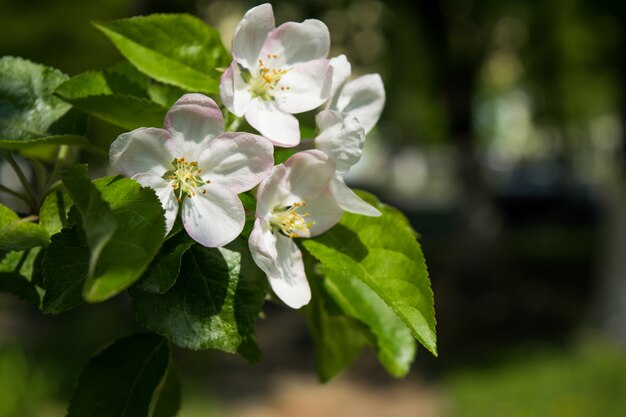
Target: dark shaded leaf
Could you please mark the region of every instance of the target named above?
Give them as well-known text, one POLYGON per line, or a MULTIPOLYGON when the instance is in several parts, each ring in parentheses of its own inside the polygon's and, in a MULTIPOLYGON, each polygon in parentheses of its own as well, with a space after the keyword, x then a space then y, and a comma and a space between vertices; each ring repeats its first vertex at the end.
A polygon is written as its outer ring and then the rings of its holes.
POLYGON ((191 349, 215 348, 234 353, 252 330, 252 326, 260 311, 267 291, 266 277, 253 262, 245 241, 239 239, 222 248, 206 248, 195 245, 184 255, 181 271, 176 283, 167 293, 159 295, 131 289, 132 303, 136 318, 143 325, 150 330, 163 335, 178 346, 191 349))
POLYGON ((92 358, 83 371, 69 406, 67 417, 150 417, 152 404, 158 404, 159 388, 164 384, 170 360, 169 348, 165 339, 153 334, 136 334, 119 339, 92 358))

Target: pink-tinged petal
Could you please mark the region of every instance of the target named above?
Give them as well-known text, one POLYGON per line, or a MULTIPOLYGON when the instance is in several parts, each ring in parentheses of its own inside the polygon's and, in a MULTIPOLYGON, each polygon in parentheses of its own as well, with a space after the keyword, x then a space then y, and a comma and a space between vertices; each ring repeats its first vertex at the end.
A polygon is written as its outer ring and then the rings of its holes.
POLYGON ((366 134, 370 132, 376 124, 382 112, 385 102, 385 92, 383 83, 379 74, 369 74, 360 77, 346 84, 340 93, 335 110, 356 116, 364 127, 366 134))
POLYGON ((212 138, 218 135, 224 131, 224 122, 222 113, 216 103, 210 98, 204 95, 195 93, 183 95, 170 109, 165 117, 164 128, 169 131, 176 145, 179 156, 183 156, 192 161, 197 161, 198 153, 205 144, 212 138))
POLYGON ((327 59, 318 59, 311 61, 295 65, 283 76, 274 91, 276 101, 280 109, 288 113, 296 114, 314 109, 320 106, 328 99, 330 92, 332 77, 332 70, 327 59))
POLYGON ((289 171, 284 164, 279 164, 274 167, 268 177, 261 182, 258 188, 256 198, 257 196, 256 216, 260 218, 264 218, 268 217, 274 208, 282 203, 289 195, 289 191, 287 188, 286 178, 289 171))
POLYGON ((143 186, 153 189, 159 199, 164 210, 165 222, 166 226, 164 235, 167 235, 171 231, 177 216, 179 208, 179 204, 170 183, 166 181, 162 178, 156 175, 146 174, 138 174, 131 178, 138 182, 143 186))
POLYGON ((225 133, 211 140, 201 152, 198 163, 203 172, 202 177, 208 179, 213 183, 221 185, 229 189, 236 194, 249 190, 255 186, 269 174, 272 169, 274 161, 273 156, 273 147, 270 141, 263 137, 247 133, 234 133, 225 133))
POLYGON ((275 102, 256 98, 251 101, 248 110, 245 115, 247 121, 253 127, 277 146, 286 147, 292 147, 298 145, 300 141, 300 136, 299 123, 295 116, 284 112, 277 108, 275 102))
POLYGON ((315 147, 325 152, 336 165, 337 173, 346 173, 361 157, 365 140, 365 134, 364 129, 359 120, 354 116, 330 110, 324 110, 316 115, 316 122, 321 133, 315 138, 315 147))
POLYGON ((327 108, 334 108, 336 105, 340 91, 348 80, 351 74, 351 65, 348 61, 345 55, 340 55, 331 59, 330 60, 330 65, 333 69, 331 87, 327 108))
POLYGON ((310 150, 297 153, 289 158, 284 164, 289 170, 287 178, 287 186, 291 193, 287 200, 283 200, 284 205, 290 205, 294 203, 303 201, 307 203, 314 198, 328 187, 330 182, 335 176, 335 164, 322 151, 316 150, 310 150))
POLYGON ((241 70, 235 61, 233 64, 233 75, 234 95, 233 108, 231 111, 238 117, 242 117, 249 109, 252 99, 252 95, 250 91, 250 87, 244 80, 241 74, 241 70))
POLYGON ((249 69, 255 64, 265 41, 270 32, 275 28, 275 24, 272 6, 266 3, 250 9, 244 16, 236 28, 233 36, 232 45, 232 52, 235 59, 241 62, 249 69))
POLYGON ((248 242, 252 257, 256 264, 268 275, 276 276, 280 275, 277 265, 276 237, 272 231, 271 225, 268 220, 256 218, 253 229, 250 235, 248 242))
POLYGON ((172 168, 172 162, 175 157, 175 146, 170 135, 166 130, 155 128, 139 128, 121 135, 111 144, 109 152, 110 163, 114 171, 127 177, 131 177, 137 174, 149 173, 161 176, 168 170, 172 168))
POLYGON ((311 224, 309 231, 311 237, 318 236, 331 228, 339 222, 343 214, 344 210, 338 205, 330 188, 326 188, 323 192, 312 199, 306 201, 306 205, 299 210, 308 213, 308 216, 304 219, 311 224))
POLYGON ((263 59, 270 55, 272 63, 274 67, 292 66, 298 63, 314 60, 327 57, 330 46, 330 36, 327 26, 319 20, 309 19, 301 23, 291 22, 287 22, 270 32, 262 49, 260 58, 263 59))
POLYGON ((306 277, 301 253, 294 240, 281 234, 276 234, 277 264, 279 275, 267 274, 270 285, 275 294, 286 304, 292 308, 297 309, 307 304, 311 298, 311 291, 306 277))
POLYGON ((182 219, 184 228, 192 239, 206 247, 217 247, 225 245, 235 239, 243 229, 245 218, 245 214, 243 206, 237 195, 230 190, 217 184, 210 184, 201 188, 207 192, 203 194, 199 189, 195 196, 184 198, 182 205, 182 219))
POLYGON ((330 189, 338 205, 344 210, 353 213, 368 216, 377 217, 381 215, 380 211, 364 201, 349 188, 342 180, 335 178, 331 183, 330 189))
POLYGON ((220 83, 219 87, 220 95, 222 101, 229 111, 234 112, 234 78, 233 72, 237 65, 235 60, 225 71, 222 75, 220 79, 220 83))

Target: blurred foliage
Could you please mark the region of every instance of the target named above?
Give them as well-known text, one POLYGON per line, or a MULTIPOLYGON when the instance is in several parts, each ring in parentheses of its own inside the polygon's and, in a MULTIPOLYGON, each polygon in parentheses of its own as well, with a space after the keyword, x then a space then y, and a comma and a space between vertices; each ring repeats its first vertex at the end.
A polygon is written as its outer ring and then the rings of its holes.
POLYGON ((502 417, 585 417, 592 416, 615 417, 622 416, 626 407, 626 398, 623 394, 623 388, 626 384, 626 353, 620 348, 608 345, 593 344, 570 350, 530 348, 518 350, 498 363, 487 366, 458 370, 447 377, 444 383, 450 390, 453 398, 453 417, 502 417))

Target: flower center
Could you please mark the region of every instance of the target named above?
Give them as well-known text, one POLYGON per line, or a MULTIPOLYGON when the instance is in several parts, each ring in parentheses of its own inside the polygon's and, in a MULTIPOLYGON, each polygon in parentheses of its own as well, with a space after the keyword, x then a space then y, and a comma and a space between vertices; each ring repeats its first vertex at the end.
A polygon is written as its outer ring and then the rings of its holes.
POLYGON ((270 218, 270 224, 279 230, 288 237, 293 238, 300 236, 308 237, 310 234, 309 229, 315 222, 311 222, 307 223, 304 218, 309 216, 309 213, 298 214, 297 209, 304 206, 306 202, 296 202, 290 206, 274 208, 270 218))
MULTIPOLYGON (((249 79, 250 91, 253 97, 259 97, 265 100, 273 100, 274 96, 273 93, 283 75, 287 73, 290 69, 283 69, 269 68, 263 60, 258 60, 260 67, 258 74, 254 77, 250 76, 249 79)), ((276 59, 278 55, 272 54, 267 54, 267 64, 269 64, 272 59, 276 59)), ((279 86, 282 91, 288 90, 291 88, 287 86, 279 86)))
MULTIPOLYGON (((178 201, 181 202, 185 196, 192 197, 196 195, 196 189, 211 182, 208 180, 203 180, 200 175, 203 171, 198 168, 198 162, 189 162, 183 157, 178 157, 172 161, 173 170, 170 170, 165 173, 162 178, 170 182, 178 201)), ((206 190, 202 189, 202 194, 206 193, 206 190)))

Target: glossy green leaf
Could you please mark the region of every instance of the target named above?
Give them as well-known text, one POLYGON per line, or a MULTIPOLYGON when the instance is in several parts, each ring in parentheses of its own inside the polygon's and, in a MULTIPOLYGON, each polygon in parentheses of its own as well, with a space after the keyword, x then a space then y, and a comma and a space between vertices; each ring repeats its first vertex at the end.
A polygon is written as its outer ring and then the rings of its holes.
POLYGON ((253 262, 245 241, 239 239, 222 248, 206 248, 195 245, 184 255, 180 274, 174 286, 167 293, 160 295, 147 293, 133 288, 130 293, 133 298, 132 306, 138 321, 147 329, 163 335, 178 346, 191 349, 215 348, 230 352, 236 352, 242 341, 252 330, 252 326, 260 311, 267 291, 266 277, 253 262))
POLYGON ((57 88, 56 94, 76 107, 96 117, 123 128, 130 130, 140 127, 161 127, 168 108, 161 104, 150 100, 147 90, 148 86, 148 79, 138 80, 131 75, 114 67, 113 69, 106 71, 93 71, 84 73, 71 78, 57 88))
POLYGON ((345 213, 340 224, 316 239, 306 239, 302 245, 329 270, 358 279, 374 291, 406 325, 414 336, 430 351, 436 356, 436 337, 433 295, 424 258, 415 234, 398 211, 375 201, 370 197, 364 196, 384 214, 379 217, 370 217, 345 213))
POLYGON ((196 17, 184 14, 157 14, 146 16, 141 16, 107 22, 94 23, 95 27, 102 31, 115 45, 124 56, 139 70, 156 80, 191 91, 207 93, 217 93, 221 74, 217 69, 225 67, 230 63, 230 58, 222 43, 218 32, 196 17))
POLYGON ((117 178, 104 178, 94 182, 101 193, 102 197, 109 205, 117 224, 116 230, 108 244, 103 249, 93 274, 86 281, 84 291, 84 296, 87 301, 94 302, 102 301, 119 293, 138 280, 155 256, 163 241, 165 226, 165 221, 162 207, 154 191, 148 188, 143 188, 136 182, 127 178, 115 177, 117 178))
POLYGON ((86 117, 71 109, 70 105, 53 95, 54 89, 69 77, 56 69, 33 63, 25 59, 7 56, 0 58, 0 123, 0 148, 18 149, 40 144, 89 144, 83 135, 86 128, 86 117))
POLYGON ((89 271, 83 290, 84 299, 91 302, 99 302, 118 294, 139 279, 161 246, 165 224, 162 207, 154 192, 150 189, 141 187, 137 182, 126 178, 116 177, 103 178, 93 183, 84 177, 85 173, 85 166, 77 166, 62 174, 63 181, 80 214, 81 222, 80 226, 85 235, 90 251, 89 271))
POLYGON ((165 383, 170 359, 169 348, 165 339, 153 334, 136 334, 119 339, 92 358, 82 372, 68 409, 67 417, 84 417, 88 416, 109 417, 148 417, 157 414, 152 410, 159 401, 160 388, 165 383))
POLYGON ((77 307, 84 302, 82 294, 83 286, 88 274, 90 253, 89 248, 81 235, 77 233, 76 228, 70 229, 66 228, 53 236, 44 256, 42 264, 44 287, 46 291, 43 298, 42 309, 45 313, 57 314, 77 307))
POLYGON ((184 254, 195 242, 183 231, 166 240, 159 253, 149 267, 137 284, 138 288, 146 292, 162 294, 168 291, 175 283, 180 271, 182 258, 184 254))
POLYGON ((33 222, 37 218, 20 218, 17 214, 7 207, 0 204, 0 250, 5 251, 18 251, 31 248, 37 246, 44 246, 48 244, 49 240, 49 235, 45 228, 33 222))
POLYGON ((102 251, 113 236, 117 227, 117 222, 108 204, 103 199, 98 190, 87 177, 87 165, 77 165, 61 173, 62 180, 67 189, 69 194, 80 213, 82 221, 82 229, 85 233, 86 241, 90 249, 90 260, 89 275, 93 276, 102 251))
MULTIPOLYGON (((310 332, 315 346, 316 362, 316 370, 321 381, 327 382, 345 370, 356 359, 367 343, 362 326, 355 320, 342 314, 334 307, 323 289, 318 283, 319 276, 310 280, 313 296, 311 301, 305 309, 310 332)), ((312 276, 308 270, 308 275, 312 276)))
POLYGON ((40 303, 40 298, 34 284, 33 284, 23 276, 16 272, 0 272, 0 292, 7 292, 17 296, 23 300, 28 302, 38 307, 40 303))
POLYGON ((372 289, 355 277, 349 274, 345 274, 328 269, 323 269, 325 277, 323 281, 323 286, 345 314, 366 324, 373 337, 372 343, 380 361, 388 372, 393 376, 398 377, 406 376, 416 353, 416 342, 409 330, 402 321, 372 289))
POLYGON ((48 195, 44 201, 39 213, 39 224, 51 235, 60 232, 62 228, 66 226, 68 213, 70 208, 73 203, 68 193, 66 192, 58 191, 48 195))

